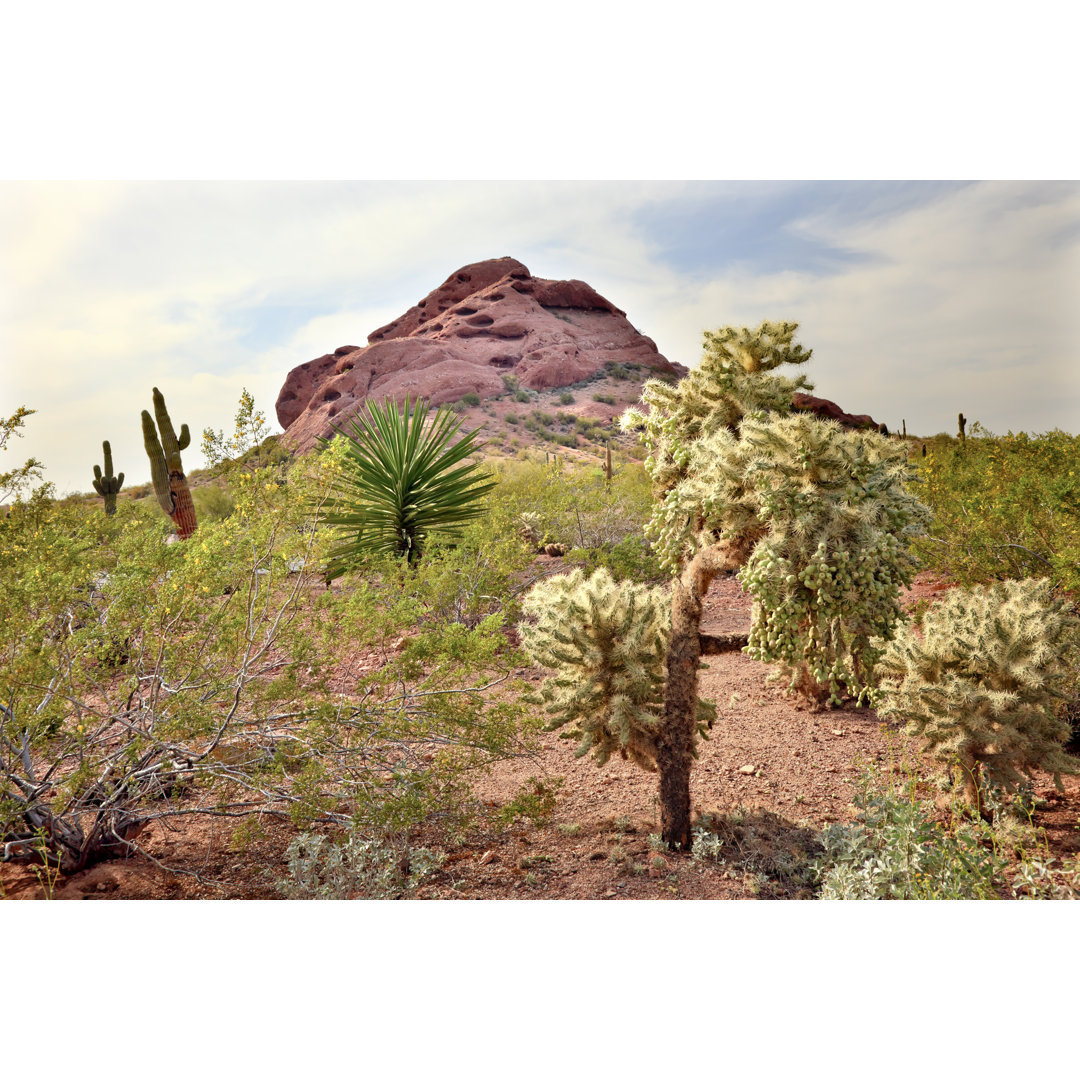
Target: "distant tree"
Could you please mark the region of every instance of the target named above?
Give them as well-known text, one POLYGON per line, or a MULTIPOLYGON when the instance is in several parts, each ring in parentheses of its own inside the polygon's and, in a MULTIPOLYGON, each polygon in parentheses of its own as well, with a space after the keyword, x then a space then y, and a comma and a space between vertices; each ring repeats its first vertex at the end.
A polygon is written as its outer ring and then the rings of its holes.
MULTIPOLYGON (((14 496, 17 500, 34 481, 43 479, 44 466, 38 459, 31 457, 21 466, 10 471, 0 473, 0 506, 14 496)), ((26 417, 32 415, 37 411, 20 406, 13 415, 5 419, 0 419, 0 450, 8 450, 8 440, 13 436, 22 437, 21 428, 26 417)), ((47 483, 40 486, 31 493, 36 497, 47 497, 54 490, 54 485, 47 483)))
POLYGON ((201 449, 209 467, 213 468, 224 461, 238 458, 262 444, 270 432, 264 412, 255 410, 254 398, 245 387, 242 391, 234 423, 234 432, 228 439, 222 430, 204 429, 201 449))

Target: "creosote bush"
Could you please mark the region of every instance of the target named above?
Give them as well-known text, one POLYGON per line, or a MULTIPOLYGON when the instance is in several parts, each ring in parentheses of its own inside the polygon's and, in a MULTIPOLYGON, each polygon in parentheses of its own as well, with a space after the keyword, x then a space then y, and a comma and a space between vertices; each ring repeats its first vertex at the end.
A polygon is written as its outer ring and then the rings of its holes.
POLYGON ((984 788, 989 782, 1011 793, 1036 769, 1051 773, 1060 790, 1060 773, 1080 773, 1080 763, 1061 749, 1070 735, 1068 722, 1059 715, 1078 660, 1076 619, 1061 598, 1053 598, 1047 580, 1028 579, 951 590, 923 615, 921 635, 909 628, 890 643, 881 660, 881 715, 907 721, 909 733, 922 739, 926 750, 946 767, 958 766, 966 800, 975 812, 984 813, 984 788))

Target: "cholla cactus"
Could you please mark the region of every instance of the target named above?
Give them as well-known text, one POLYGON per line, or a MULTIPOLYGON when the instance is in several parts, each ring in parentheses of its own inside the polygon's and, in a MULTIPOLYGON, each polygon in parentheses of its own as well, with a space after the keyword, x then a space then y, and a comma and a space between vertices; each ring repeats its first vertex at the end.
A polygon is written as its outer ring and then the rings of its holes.
MULTIPOLYGON (((522 644, 535 663, 557 670, 528 701, 544 705, 551 719, 546 731, 574 725, 565 737, 579 738, 578 757, 595 748, 596 765, 604 765, 614 752, 652 772, 656 768, 657 740, 664 714, 665 658, 670 625, 669 602, 664 590, 627 582, 616 583, 604 568, 587 578, 579 569, 538 583, 524 598, 524 612, 536 620, 521 625, 522 644)), ((711 723, 715 710, 701 702, 697 719, 700 734, 711 723)))
POLYGON ((1053 599, 1047 580, 1026 579, 951 591, 924 615, 921 636, 909 628, 890 643, 880 663, 882 715, 907 720, 909 733, 922 738, 926 748, 939 762, 960 768, 966 800, 975 811, 984 814, 983 795, 987 781, 1011 791, 1036 769, 1052 773, 1055 785, 1061 788, 1060 773, 1080 773, 1080 762, 1061 750, 1069 735, 1069 725, 1057 713, 1068 679, 1077 662, 1076 633, 1079 624, 1060 599, 1053 599))
POLYGON ((534 512, 528 511, 520 514, 517 520, 518 530, 518 535, 525 544, 534 549, 539 548, 544 538, 544 532, 540 515, 534 512))
POLYGON ((904 489, 909 473, 905 448, 873 432, 852 431, 805 414, 742 420, 736 436, 722 428, 695 443, 688 458, 688 476, 669 492, 654 518, 658 550, 672 569, 704 547, 719 542, 750 551, 738 577, 755 599, 748 653, 756 659, 780 664, 780 677, 808 697, 837 703, 846 691, 863 700, 869 695, 869 674, 877 654, 871 639, 889 639, 901 616, 899 589, 910 583, 917 567, 904 541, 926 527, 930 512, 904 489))
POLYGON ((641 403, 648 407, 648 412, 630 408, 620 420, 624 430, 643 428, 643 439, 650 455, 645 463, 659 495, 665 493, 687 474, 689 445, 723 427, 733 432, 744 415, 765 411, 789 412, 793 392, 814 388, 803 376, 791 379, 772 373, 781 363, 802 364, 809 360, 813 352, 793 343, 797 323, 763 321, 757 329, 725 327, 713 332, 705 331, 705 350, 701 363, 674 387, 655 379, 644 383, 641 403))

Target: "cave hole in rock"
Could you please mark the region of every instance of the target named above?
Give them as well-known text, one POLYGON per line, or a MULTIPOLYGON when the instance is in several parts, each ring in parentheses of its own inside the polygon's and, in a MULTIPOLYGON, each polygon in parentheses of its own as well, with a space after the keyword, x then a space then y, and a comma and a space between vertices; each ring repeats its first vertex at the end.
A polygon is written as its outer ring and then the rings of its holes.
POLYGON ((341 393, 333 389, 327 388, 320 397, 320 400, 324 402, 331 402, 336 400, 341 397, 341 393))
POLYGON ((493 302, 497 302, 503 300, 506 295, 500 292, 496 292, 485 297, 486 300, 493 302))
POLYGON ((495 367, 504 369, 514 367, 518 362, 520 358, 512 355, 498 355, 493 357, 489 360, 489 364, 495 367))
POLYGON ((462 317, 474 315, 476 314, 477 310, 476 308, 465 306, 456 309, 451 313, 462 317))
POLYGON ((491 316, 484 314, 478 314, 466 320, 468 326, 479 327, 489 326, 493 324, 495 320, 491 316))

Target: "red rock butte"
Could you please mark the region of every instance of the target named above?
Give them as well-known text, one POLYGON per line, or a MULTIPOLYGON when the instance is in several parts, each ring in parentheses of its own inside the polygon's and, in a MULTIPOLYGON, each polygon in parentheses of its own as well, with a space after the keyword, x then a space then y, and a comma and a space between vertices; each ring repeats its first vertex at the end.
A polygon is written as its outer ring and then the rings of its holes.
POLYGON ((649 369, 649 375, 685 376, 687 369, 664 358, 652 340, 636 331, 620 309, 580 280, 559 281, 534 278, 522 263, 507 257, 466 265, 393 322, 370 333, 366 347, 345 346, 291 370, 276 402, 277 419, 285 431, 284 441, 301 452, 311 448, 319 437, 327 437, 367 400, 424 398, 433 406, 455 401, 470 393, 491 399, 507 392, 502 376, 512 373, 524 389, 542 390, 568 386, 600 374, 608 363, 636 363, 649 369))

